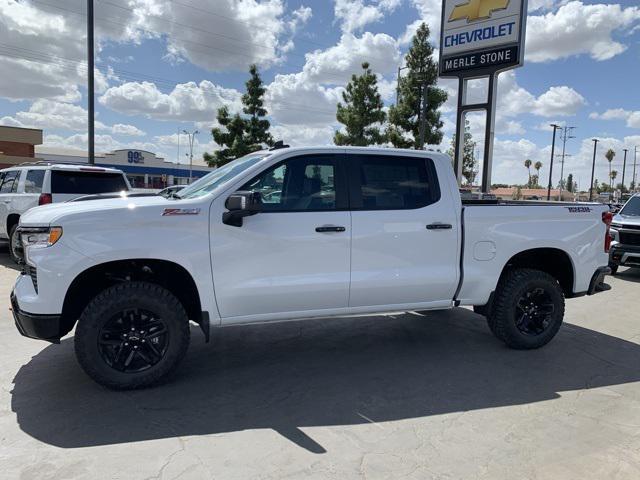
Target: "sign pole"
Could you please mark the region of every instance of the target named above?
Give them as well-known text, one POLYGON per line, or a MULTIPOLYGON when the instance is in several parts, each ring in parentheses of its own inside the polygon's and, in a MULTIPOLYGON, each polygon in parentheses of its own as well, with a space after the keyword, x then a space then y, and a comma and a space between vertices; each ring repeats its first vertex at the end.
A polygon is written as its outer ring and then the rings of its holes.
POLYGON ((498 73, 522 66, 524 62, 524 46, 526 26, 527 0, 443 0, 442 5, 440 45, 439 74, 440 78, 458 78, 458 106, 456 120, 456 136, 453 166, 459 186, 462 178, 464 157, 465 115, 471 111, 486 111, 486 117, 483 168, 481 187, 483 195, 489 193, 491 187, 492 159, 495 125, 498 73), (488 90, 486 102, 467 105, 466 99, 467 83, 469 79, 488 78, 488 90))
POLYGON ((87 83, 88 111, 88 164, 95 164, 95 118, 94 107, 95 103, 94 80, 94 15, 93 0, 87 0, 87 66, 88 70, 87 83))
POLYGON ((466 92, 466 84, 464 78, 460 77, 459 79, 457 107, 456 130, 456 138, 454 156, 454 170, 459 187, 461 185, 463 160, 464 156, 464 137, 465 115, 463 108, 465 102, 466 92))
POLYGON ((486 111, 485 134, 482 181, 481 189, 482 193, 490 193, 491 185, 492 155, 493 153, 493 146, 495 126, 495 114, 497 95, 497 87, 498 73, 492 73, 489 78, 487 106, 486 111))

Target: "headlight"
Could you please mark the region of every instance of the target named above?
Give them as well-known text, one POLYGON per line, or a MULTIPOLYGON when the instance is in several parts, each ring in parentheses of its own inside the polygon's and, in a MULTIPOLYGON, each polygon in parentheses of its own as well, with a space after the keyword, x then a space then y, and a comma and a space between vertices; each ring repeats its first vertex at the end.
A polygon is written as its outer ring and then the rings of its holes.
POLYGON ((61 237, 63 232, 61 227, 24 227, 20 229, 21 235, 21 240, 24 248, 45 248, 54 245, 61 237))

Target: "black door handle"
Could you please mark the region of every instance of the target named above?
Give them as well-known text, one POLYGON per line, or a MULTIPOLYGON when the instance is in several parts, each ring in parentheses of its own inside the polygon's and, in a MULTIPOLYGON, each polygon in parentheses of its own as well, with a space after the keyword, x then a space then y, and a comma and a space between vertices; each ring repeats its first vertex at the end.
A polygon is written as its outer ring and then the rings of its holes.
POLYGON ((321 226, 315 228, 315 231, 320 233, 331 232, 343 232, 346 230, 345 227, 339 226, 321 226))
POLYGON ((451 224, 437 223, 427 224, 426 228, 430 230, 439 230, 452 229, 452 225, 451 224))

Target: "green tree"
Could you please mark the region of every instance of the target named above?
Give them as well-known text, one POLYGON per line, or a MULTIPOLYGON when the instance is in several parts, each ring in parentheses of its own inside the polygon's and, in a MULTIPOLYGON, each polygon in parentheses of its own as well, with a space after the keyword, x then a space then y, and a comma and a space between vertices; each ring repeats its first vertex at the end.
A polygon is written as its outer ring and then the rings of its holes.
POLYGON ((609 177, 610 181, 609 186, 609 190, 611 190, 612 186, 612 180, 611 175, 612 171, 611 169, 611 165, 616 153, 613 149, 608 149, 606 153, 605 154, 605 158, 607 159, 609 167, 609 177))
POLYGON ((530 159, 526 159, 524 162, 525 169, 526 167, 528 171, 528 181, 527 185, 530 189, 532 185, 531 180, 531 173, 530 169, 531 169, 532 162, 530 159))
POLYGON ((574 192, 574 182, 572 173, 568 173, 570 174, 567 176, 566 184, 566 188, 568 192, 574 192))
POLYGON ((342 95, 344 104, 338 102, 336 119, 344 125, 346 132, 336 131, 334 137, 334 144, 339 145, 348 145, 363 146, 379 144, 386 142, 384 133, 380 131, 380 125, 385 121, 386 115, 383 109, 384 104, 378 90, 376 75, 371 72, 370 65, 366 62, 361 65, 364 71, 361 75, 352 75, 351 79, 342 95))
POLYGON ((239 113, 231 114, 227 106, 219 108, 216 116, 219 127, 212 128, 212 135, 214 140, 221 148, 212 154, 204 153, 203 157, 209 166, 219 167, 235 159, 252 152, 263 148, 263 144, 270 145, 274 142, 269 132, 270 123, 266 118, 267 112, 264 106, 263 98, 265 90, 256 66, 252 64, 249 71, 250 79, 245 83, 246 91, 242 98, 244 117, 239 113))
POLYGON ((221 146, 220 150, 215 151, 213 155, 205 152, 203 157, 209 166, 219 167, 235 159, 253 151, 246 141, 245 132, 247 122, 237 113, 233 115, 230 114, 227 106, 223 106, 218 111, 217 116, 217 120, 220 126, 212 129, 212 135, 215 143, 221 146))
POLYGON ((617 176, 618 172, 615 170, 611 170, 610 175, 610 180, 611 182, 610 189, 613 190, 613 186, 615 185, 615 180, 617 176))
POLYGON ((534 185, 533 183, 533 188, 540 188, 539 184, 540 172, 541 168, 543 167, 543 163, 539 161, 536 161, 534 165, 534 169, 536 170, 535 181, 534 185))
POLYGON ((250 66, 250 77, 246 84, 246 93, 242 96, 243 112, 249 116, 246 127, 246 143, 256 150, 261 149, 264 143, 269 146, 273 145, 273 140, 271 134, 269 133, 270 123, 265 117, 268 111, 264 108, 264 95, 266 91, 256 65, 254 64, 250 66))
MULTIPOLYGON (((463 154, 462 171, 462 175, 470 186, 475 181, 475 177, 477 173, 474 152, 475 145, 470 129, 470 125, 469 121, 465 119, 464 140, 463 154)), ((450 149, 448 151, 449 156, 453 159, 455 154, 456 137, 455 133, 452 138, 450 149)))
POLYGON ((425 144, 440 144, 443 136, 441 119, 439 109, 447 99, 447 93, 443 90, 436 87, 438 76, 438 66, 433 56, 434 48, 429 41, 430 31, 426 24, 422 23, 413 38, 412 44, 405 58, 406 65, 408 72, 398 80, 399 84, 397 105, 392 105, 389 109, 389 124, 387 128, 387 135, 389 140, 395 147, 404 148, 419 148, 419 130, 423 107, 421 101, 423 90, 425 90, 427 103, 426 108, 426 115, 425 144))

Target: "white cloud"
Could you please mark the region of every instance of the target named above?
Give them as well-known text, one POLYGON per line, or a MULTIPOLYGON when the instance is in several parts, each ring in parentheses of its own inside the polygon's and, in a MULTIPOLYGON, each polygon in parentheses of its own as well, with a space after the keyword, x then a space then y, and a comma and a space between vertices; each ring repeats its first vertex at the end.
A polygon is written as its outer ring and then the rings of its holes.
POLYGON ((112 133, 117 135, 134 136, 144 136, 147 134, 138 128, 132 125, 124 124, 115 124, 110 128, 112 133))
POLYGON ((336 20, 339 21, 344 32, 354 32, 359 30, 369 24, 382 20, 385 14, 393 11, 399 4, 400 0, 382 0, 367 3, 365 0, 335 0, 334 13, 336 20))
POLYGON ((283 140, 285 144, 293 146, 304 146, 329 145, 333 145, 333 137, 335 130, 332 126, 323 126, 287 125, 276 125, 271 127, 271 132, 274 138, 278 140, 283 140))
POLYGON ((627 45, 613 39, 612 34, 619 31, 623 32, 630 29, 640 21, 640 8, 636 6, 624 8, 618 4, 604 4, 586 5, 579 1, 573 1, 561 6, 556 12, 552 12, 539 16, 529 16, 527 23, 526 60, 534 62, 542 62, 555 60, 583 54, 589 55, 592 59, 600 61, 610 59, 626 50, 627 45))
POLYGON ((607 120, 626 120, 626 126, 632 128, 640 128, 640 111, 631 111, 620 108, 610 109, 600 114, 596 112, 592 112, 588 117, 592 119, 607 120))
MULTIPOLYGON (((276 76, 273 82, 268 86, 266 98, 268 109, 276 122, 291 125, 326 125, 335 123, 336 104, 341 100, 342 86, 346 84, 352 75, 362 71, 361 63, 367 58, 373 71, 379 74, 386 74, 394 72, 400 56, 396 41, 387 34, 374 34, 367 32, 359 37, 349 33, 344 33, 337 44, 325 50, 317 50, 306 55, 306 62, 302 70, 297 73, 276 76)), ((391 88, 387 81, 381 78, 382 93, 387 96, 391 93, 391 88)))
POLYGON ((100 104, 115 111, 129 115, 140 115, 160 120, 195 121, 206 121, 215 118, 217 109, 224 105, 228 105, 233 112, 239 110, 241 94, 234 89, 227 89, 214 84, 207 80, 203 80, 198 84, 191 82, 176 85, 174 89, 168 93, 161 92, 153 82, 128 82, 108 89, 99 99, 100 104))

